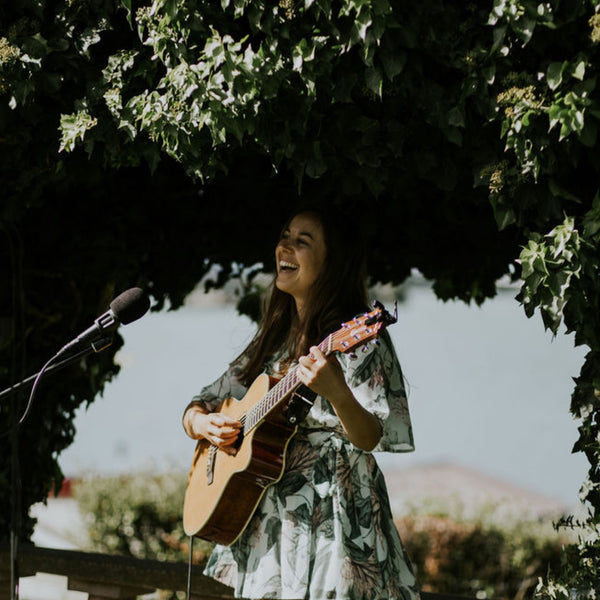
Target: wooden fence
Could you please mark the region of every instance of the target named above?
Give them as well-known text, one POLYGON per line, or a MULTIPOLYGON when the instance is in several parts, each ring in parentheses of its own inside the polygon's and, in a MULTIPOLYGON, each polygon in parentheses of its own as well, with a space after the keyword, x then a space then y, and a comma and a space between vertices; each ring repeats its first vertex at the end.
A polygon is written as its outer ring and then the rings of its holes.
MULTIPOLYGON (((39 573, 46 573, 68 577, 68 589, 87 593, 89 600, 107 600, 111 599, 134 600, 137 596, 154 592, 158 589, 162 590, 183 591, 187 590, 188 565, 180 562, 168 562, 77 551, 43 548, 28 544, 20 546, 18 554, 18 569, 20 577, 30 576, 39 573)), ((203 575, 199 566, 192 566, 192 597, 197 600, 233 599, 232 589, 203 575)), ((10 600, 10 547, 0 547, 0 600, 10 600)))
MULTIPOLYGON (((140 595, 152 593, 158 590, 187 591, 188 565, 181 562, 167 562, 77 551, 52 549, 39 547, 29 544, 23 544, 18 550, 19 577, 33 576, 37 573, 46 573, 68 577, 68 590, 88 593, 88 600, 134 600, 140 595)), ((199 566, 192 566, 191 597, 195 600, 216 600, 233 598, 233 590, 203 575, 199 566)), ((0 600, 10 600, 10 550, 7 544, 0 546, 0 600)), ((456 596, 428 593, 422 592, 422 600, 462 600, 456 596)))

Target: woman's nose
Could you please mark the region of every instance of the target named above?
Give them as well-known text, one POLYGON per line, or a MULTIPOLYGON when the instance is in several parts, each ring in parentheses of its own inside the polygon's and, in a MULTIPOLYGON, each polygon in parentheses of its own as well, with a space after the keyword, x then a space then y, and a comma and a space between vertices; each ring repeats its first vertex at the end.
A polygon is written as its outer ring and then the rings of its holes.
POLYGON ((284 238, 279 241, 278 246, 279 247, 283 249, 289 250, 293 245, 289 238, 284 238))

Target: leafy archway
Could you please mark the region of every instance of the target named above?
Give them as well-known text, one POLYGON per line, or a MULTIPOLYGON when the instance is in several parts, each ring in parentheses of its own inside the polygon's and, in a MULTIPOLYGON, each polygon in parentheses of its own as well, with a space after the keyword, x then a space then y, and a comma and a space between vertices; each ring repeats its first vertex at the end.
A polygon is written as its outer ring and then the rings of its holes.
MULTIPOLYGON (((599 305, 598 94, 596 87, 600 19, 595 0, 550 1, 510 0, 452 5, 438 0, 410 3, 388 0, 221 1, 183 0, 77 2, 22 0, 0 9, 0 153, 4 197, 0 217, 7 242, 0 251, 6 282, 0 305, 7 333, 3 336, 3 382, 35 369, 69 333, 75 333, 101 312, 115 293, 136 283, 150 289, 158 310, 167 299, 175 308, 214 263, 224 266, 218 286, 232 275, 231 265, 269 264, 270 241, 283 216, 302 197, 336 203, 359 213, 370 243, 371 272, 375 281, 398 283, 415 267, 433 282, 437 296, 479 303, 494 295, 496 279, 506 274, 523 280, 521 299, 528 317, 538 310, 546 326, 556 332, 561 321, 590 349, 572 397, 571 412, 582 421, 577 449, 587 455, 591 467, 581 495, 591 508, 585 537, 570 557, 572 587, 593 588, 598 572, 600 490, 598 400, 599 305)), ((49 482, 60 478, 55 456, 71 441, 74 407, 92 398, 115 372, 112 349, 92 364, 84 362, 73 376, 48 383, 47 400, 22 433, 22 444, 36 447, 24 486, 24 507, 46 495, 49 482)))

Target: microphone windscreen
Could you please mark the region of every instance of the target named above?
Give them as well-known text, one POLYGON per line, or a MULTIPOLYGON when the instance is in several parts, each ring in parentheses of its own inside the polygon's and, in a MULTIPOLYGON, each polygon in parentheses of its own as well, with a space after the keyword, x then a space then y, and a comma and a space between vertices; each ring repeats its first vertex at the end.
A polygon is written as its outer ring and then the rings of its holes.
POLYGON ((121 324, 125 325, 134 321, 140 318, 147 312, 150 306, 150 301, 148 296, 145 291, 138 287, 136 287, 125 291, 115 298, 110 304, 110 308, 118 319, 121 324))

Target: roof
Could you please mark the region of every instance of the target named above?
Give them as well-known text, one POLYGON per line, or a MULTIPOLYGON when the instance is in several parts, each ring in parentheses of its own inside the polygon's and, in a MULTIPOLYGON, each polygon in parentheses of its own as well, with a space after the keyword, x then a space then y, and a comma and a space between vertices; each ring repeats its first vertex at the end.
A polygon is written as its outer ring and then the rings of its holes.
POLYGON ((437 462, 428 464, 401 468, 389 467, 382 468, 388 488, 392 509, 397 517, 413 509, 422 510, 424 506, 442 506, 460 510, 463 515, 479 511, 483 508, 492 508, 506 515, 534 518, 555 517, 573 509, 562 502, 464 466, 445 462, 437 462))

